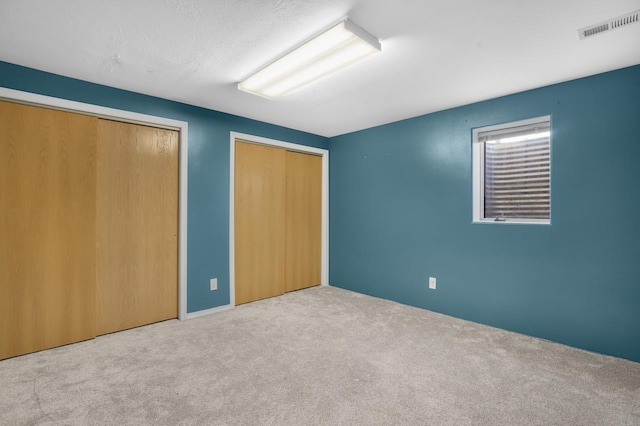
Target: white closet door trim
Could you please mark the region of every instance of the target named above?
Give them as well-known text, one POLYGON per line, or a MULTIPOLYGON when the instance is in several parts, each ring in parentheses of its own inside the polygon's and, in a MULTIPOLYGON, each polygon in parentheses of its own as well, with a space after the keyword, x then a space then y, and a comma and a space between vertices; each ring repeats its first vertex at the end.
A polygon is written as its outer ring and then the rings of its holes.
POLYGON ((154 116, 78 102, 0 87, 0 99, 61 110, 86 114, 99 117, 137 124, 148 125, 180 131, 179 152, 179 246, 178 285, 179 289, 178 298, 178 314, 180 320, 187 319, 187 205, 188 151, 188 122, 154 116))
POLYGON ((321 261, 321 285, 325 286, 329 285, 328 281, 329 261, 329 183, 328 179, 329 175, 329 150, 318 148, 236 132, 231 131, 230 134, 230 167, 229 180, 230 184, 229 197, 229 278, 230 306, 235 306, 235 225, 234 221, 235 207, 235 201, 234 197, 235 187, 235 143, 237 139, 253 143, 283 148, 289 150, 298 152, 318 155, 322 157, 322 198, 321 261))

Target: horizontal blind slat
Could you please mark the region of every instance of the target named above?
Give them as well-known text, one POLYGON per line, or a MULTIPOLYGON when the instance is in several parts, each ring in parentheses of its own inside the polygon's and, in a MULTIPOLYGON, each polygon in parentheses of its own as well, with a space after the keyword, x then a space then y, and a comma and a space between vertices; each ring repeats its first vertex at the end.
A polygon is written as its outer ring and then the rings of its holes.
POLYGON ((481 132, 479 134, 477 139, 483 142, 491 140, 508 138, 510 137, 535 134, 550 130, 550 123, 547 121, 538 123, 521 126, 511 127, 481 132))
POLYGON ((504 139, 514 136, 526 136, 540 133, 540 129, 549 128, 548 123, 542 123, 533 127, 525 128, 504 129, 484 136, 485 156, 485 198, 484 203, 485 217, 490 218, 499 217, 525 219, 548 219, 550 211, 550 141, 548 136, 538 138, 505 143, 504 139), (500 138, 504 141, 490 141, 500 138))

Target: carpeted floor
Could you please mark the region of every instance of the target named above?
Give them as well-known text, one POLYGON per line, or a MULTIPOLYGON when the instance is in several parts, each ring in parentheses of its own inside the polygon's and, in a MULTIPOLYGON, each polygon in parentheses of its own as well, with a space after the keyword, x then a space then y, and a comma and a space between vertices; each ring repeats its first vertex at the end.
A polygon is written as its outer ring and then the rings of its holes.
POLYGON ((238 307, 232 310, 183 322, 173 320, 110 335, 56 349, 0 361, 0 425, 442 425, 640 425, 640 364, 603 356, 335 288, 325 287, 309 289, 238 307))

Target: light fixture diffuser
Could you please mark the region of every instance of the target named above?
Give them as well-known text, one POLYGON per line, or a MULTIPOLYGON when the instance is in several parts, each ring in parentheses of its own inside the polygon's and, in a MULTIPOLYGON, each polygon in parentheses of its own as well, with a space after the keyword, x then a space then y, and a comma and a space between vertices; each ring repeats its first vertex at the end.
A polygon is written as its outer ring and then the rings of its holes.
POLYGON ((379 40, 346 18, 314 38, 296 48, 238 84, 238 89, 254 94, 270 98, 274 98, 289 92, 312 81, 316 80, 380 51, 381 47, 379 40))

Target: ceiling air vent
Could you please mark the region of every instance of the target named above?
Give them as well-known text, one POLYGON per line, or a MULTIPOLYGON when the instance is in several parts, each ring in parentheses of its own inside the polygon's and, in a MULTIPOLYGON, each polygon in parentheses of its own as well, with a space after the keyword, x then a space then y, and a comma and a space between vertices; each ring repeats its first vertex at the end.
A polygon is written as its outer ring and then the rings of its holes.
POLYGON ((582 28, 578 30, 579 38, 583 39, 594 36, 601 33, 606 32, 631 24, 640 22, 640 9, 629 13, 597 24, 582 28))

